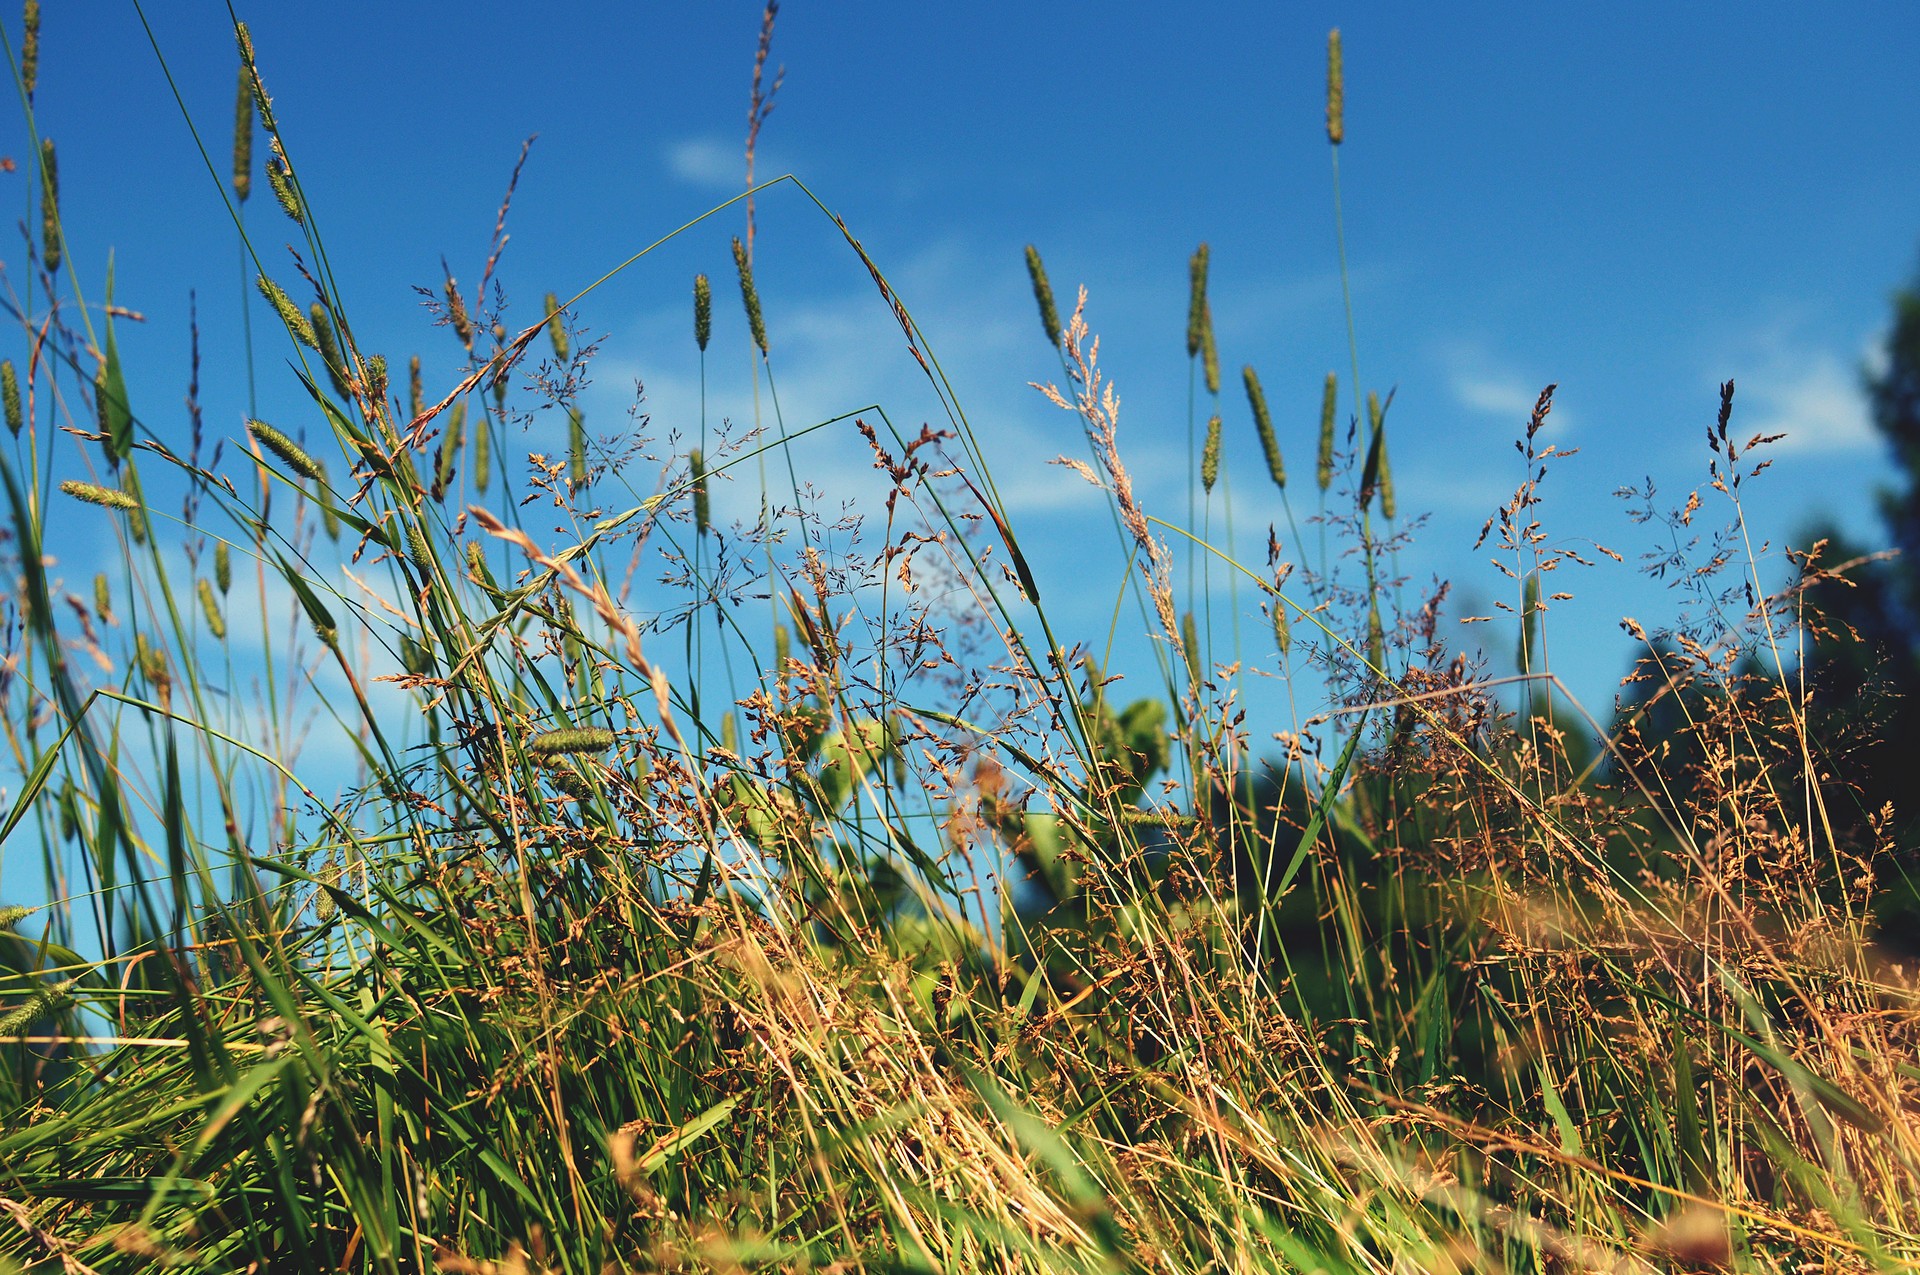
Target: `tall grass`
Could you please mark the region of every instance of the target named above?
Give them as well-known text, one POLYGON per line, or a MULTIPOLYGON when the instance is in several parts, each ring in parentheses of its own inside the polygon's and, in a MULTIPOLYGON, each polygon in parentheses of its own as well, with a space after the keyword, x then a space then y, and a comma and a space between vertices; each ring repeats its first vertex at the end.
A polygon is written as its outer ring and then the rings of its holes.
MULTIPOLYGON (((847 270, 867 272, 946 416, 910 434, 882 406, 785 428, 771 370, 779 323, 753 284, 753 225, 731 245, 774 428, 709 429, 656 464, 590 438, 576 400, 594 350, 568 329, 593 289, 513 315, 498 267, 511 188, 476 288, 443 277, 431 340, 454 340, 463 363, 448 385, 362 347, 243 28, 241 131, 265 133, 269 182, 302 247, 294 268, 242 251, 281 333, 304 423, 257 421, 219 441, 172 438, 136 413, 111 330, 62 247, 49 144, 43 242, 13 290, 20 442, 0 463, 11 514, 3 720, 18 776, 0 834, 11 874, 38 857, 52 902, 0 911, 0 1263, 37 1269, 592 1271, 626 1269, 1043 1270, 1900 1269, 1920 1259, 1913 979, 1867 942, 1881 824, 1834 818, 1792 653, 1799 591, 1768 597, 1741 537, 1748 456, 1721 401, 1709 488, 1736 550, 1699 565, 1713 606, 1649 644, 1643 694, 1614 731, 1578 719, 1545 661, 1545 613, 1578 561, 1543 529, 1549 386, 1523 430, 1526 480, 1487 526, 1516 591, 1504 622, 1526 635, 1517 676, 1491 676, 1442 640, 1440 594, 1406 607, 1372 516, 1387 481, 1385 408, 1354 372, 1345 430, 1329 376, 1319 421, 1315 554, 1293 524, 1256 565, 1153 513, 1129 474, 1119 406, 1083 293, 1063 325, 1037 251, 1027 256, 1058 363, 1030 373, 1089 445, 1071 465, 1105 492, 1162 684, 1122 703, 1100 660, 1055 624, 930 335, 844 222, 847 270), (789 444, 828 431, 872 460, 889 484, 870 550, 802 501, 789 444), (1220 609, 1177 605, 1196 570, 1257 598, 1277 647, 1209 659, 1220 609), (1282 754, 1263 760, 1242 692, 1256 669, 1326 701, 1281 729, 1282 754), (49 530, 87 519, 112 546, 90 591, 55 574, 49 530), (539 407, 569 424, 566 454, 513 456, 518 423, 539 407), (723 526, 712 491, 758 483, 755 518, 723 526)), ((1195 267, 1190 348, 1219 392, 1203 262, 1195 267)), ((1278 425, 1252 368, 1245 376, 1274 481, 1285 485, 1278 425)), ((675 232, 697 234, 753 196, 827 207, 783 177, 675 232)), ((1228 481, 1212 431, 1191 440, 1204 490, 1228 481)), ((693 319, 704 394, 713 291, 701 275, 693 319)), ((772 4, 754 62, 753 130, 764 121, 772 4)))

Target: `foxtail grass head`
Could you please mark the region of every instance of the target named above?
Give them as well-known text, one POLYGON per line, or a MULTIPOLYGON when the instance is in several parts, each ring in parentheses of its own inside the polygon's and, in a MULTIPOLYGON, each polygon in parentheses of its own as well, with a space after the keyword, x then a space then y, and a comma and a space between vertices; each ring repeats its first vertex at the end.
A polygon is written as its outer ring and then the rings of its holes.
POLYGON ((752 270, 752 264, 745 247, 739 237, 734 237, 732 244, 732 250, 738 272, 744 307, 753 341, 764 358, 768 352, 768 341, 759 297, 752 270))
POLYGON ((1328 35, 1328 69, 1326 121, 1328 140, 1334 146, 1340 146, 1344 139, 1344 82, 1341 34, 1339 28, 1333 28, 1328 35))
POLYGON ((1190 359, 1199 356, 1205 337, 1207 295, 1207 282, 1210 252, 1209 245, 1203 242, 1197 248, 1190 259, 1190 305, 1187 335, 1187 351, 1190 359))
POLYGON ((1221 382, 1219 359, 1209 300, 1203 308, 1201 357, 1205 384, 1208 393, 1215 396, 1219 395, 1221 382))
POLYGON ((699 350, 704 353, 709 343, 711 335, 711 289, 708 277, 703 273, 696 275, 694 283, 694 336, 699 350))
POLYGON ((707 535, 710 524, 710 508, 706 469, 702 450, 695 448, 689 454, 696 533, 701 536, 707 535))
POLYGON ((1204 491, 1210 494, 1219 476, 1222 440, 1222 418, 1215 413, 1208 422, 1201 467, 1201 474, 1204 491))
POLYGON ((244 205, 251 192, 254 109, 249 73, 243 63, 239 70, 235 117, 232 182, 236 201, 244 205))
POLYGON ((58 201, 58 177, 57 156, 54 141, 50 138, 43 138, 41 147, 42 189, 41 209, 42 217, 42 258, 48 274, 57 274, 63 258, 62 239, 58 201))
POLYGON ((564 322, 564 316, 555 293, 549 292, 544 297, 545 314, 549 335, 557 362, 564 365, 570 362, 570 341, 564 322))
POLYGON ((267 94, 258 69, 254 46, 248 26, 244 22, 236 24, 236 38, 240 53, 242 64, 252 90, 256 107, 263 125, 270 134, 277 134, 277 121, 273 112, 271 97, 267 94))
POLYGON ((1332 481, 1335 439, 1335 423, 1337 404, 1337 375, 1329 371, 1325 381, 1321 408, 1317 473, 1317 484, 1322 494, 1328 490, 1332 481))
POLYGON ((324 471, 319 461, 308 453, 283 432, 264 421, 252 419, 247 422, 247 430, 260 445, 275 456, 292 471, 304 478, 316 481, 323 479, 324 471))
POLYGON ((224 539, 216 543, 214 556, 215 566, 215 581, 222 595, 228 594, 232 583, 232 570, 230 546, 224 539))
POLYGON ((39 0, 25 0, 23 16, 23 36, 21 48, 20 71, 22 89, 28 105, 32 105, 37 85, 37 72, 39 59, 41 14, 39 0))
POLYGON ((0 360, 0 399, 4 404, 4 414, 6 425, 11 435, 17 438, 24 428, 24 419, 22 401, 15 366, 11 360, 0 360))
POLYGON ((1030 244, 1025 247, 1025 258, 1044 331, 1050 345, 1058 348, 1061 343, 1062 329, 1053 292, 1039 252, 1034 245, 1030 244))
POLYGON ((1263 449, 1270 475, 1275 484, 1284 491, 1286 480, 1284 462, 1263 389, 1253 366, 1249 364, 1243 368, 1243 378, 1257 433, 1263 449))
POLYGON ((61 490, 74 499, 108 508, 131 512, 139 511, 139 502, 134 496, 123 490, 77 480, 67 480, 60 483, 61 490))
POLYGON ((279 286, 264 274, 256 275, 257 287, 263 296, 275 310, 289 333, 299 343, 318 352, 319 347, 317 334, 308 318, 279 286))
POLYGON ((1291 626, 1285 601, 1276 595, 1271 604, 1274 635, 1277 649, 1284 660, 1290 655, 1292 639, 1291 626))

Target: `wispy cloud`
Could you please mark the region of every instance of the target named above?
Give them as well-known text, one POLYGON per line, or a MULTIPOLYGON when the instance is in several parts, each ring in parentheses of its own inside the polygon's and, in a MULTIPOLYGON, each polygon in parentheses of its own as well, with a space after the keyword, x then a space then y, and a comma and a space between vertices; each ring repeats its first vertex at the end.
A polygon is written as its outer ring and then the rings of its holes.
POLYGON ((1870 451, 1881 445, 1870 420, 1855 366, 1829 351, 1812 351, 1795 356, 1782 352, 1772 363, 1739 384, 1742 395, 1758 401, 1758 412, 1747 417, 1753 432, 1785 434, 1776 448, 1803 453, 1826 453, 1870 451))
MULTIPOLYGON (((1532 379, 1481 347, 1470 345, 1453 345, 1442 350, 1439 358, 1446 371, 1448 387, 1456 404, 1470 413, 1497 422, 1503 430, 1516 434, 1523 428, 1548 380, 1532 379)), ((1572 430, 1573 422, 1563 402, 1556 398, 1549 428, 1563 438, 1572 430)))
POLYGON ((744 159, 740 146, 713 138, 690 138, 673 143, 666 150, 666 160, 669 171, 676 178, 691 185, 707 188, 727 188, 741 185, 744 178, 744 159))

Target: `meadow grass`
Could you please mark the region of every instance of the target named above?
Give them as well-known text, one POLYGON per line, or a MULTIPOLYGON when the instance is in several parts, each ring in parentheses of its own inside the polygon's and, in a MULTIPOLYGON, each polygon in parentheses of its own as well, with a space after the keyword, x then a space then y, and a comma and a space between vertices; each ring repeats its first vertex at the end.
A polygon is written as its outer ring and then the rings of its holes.
MULTIPOLYGON (((936 346, 852 231, 792 177, 761 184, 700 222, 776 197, 815 208, 844 234, 846 269, 869 277, 946 415, 908 432, 880 405, 788 428, 773 378, 780 342, 755 285, 752 215, 731 249, 768 422, 700 432, 657 462, 593 444, 577 400, 592 351, 569 328, 591 295, 547 296, 517 328, 495 288, 511 186, 477 287, 439 280, 434 340, 458 343, 463 370, 441 387, 360 345, 244 27, 231 206, 249 281, 307 406, 305 429, 253 419, 224 442, 170 438, 135 415, 106 307, 62 248, 53 148, 28 110, 45 210, 34 260, 13 282, 8 392, 5 732, 18 775, 0 832, 10 874, 39 856, 53 902, 0 914, 0 1267, 42 1270, 1048 1270, 1053 1271, 1898 1270, 1920 1261, 1914 980, 1869 940, 1885 821, 1843 813, 1793 656, 1806 580, 1770 596, 1743 538, 1748 456, 1721 401, 1706 492, 1736 551, 1704 565, 1723 620, 1651 635, 1632 713, 1584 722, 1545 662, 1545 609, 1575 558, 1542 528, 1549 386, 1522 431, 1526 479, 1483 532, 1511 577, 1520 669, 1496 677, 1442 640, 1439 595, 1401 600, 1386 409, 1362 380, 1349 302, 1350 382, 1329 375, 1318 421, 1315 509, 1250 565, 1236 552, 1205 248, 1191 270, 1191 494, 1184 526, 1162 520, 1136 491, 1084 291, 1064 320, 1037 250, 1027 250, 1045 342, 1033 380, 1077 426, 1130 574, 1113 614, 1137 616, 1161 682, 1125 703, 1082 638, 1057 631, 936 346), (860 548, 803 496, 790 445, 831 429, 887 476, 877 549, 860 548), (274 202, 302 243, 296 270, 264 262, 244 221, 257 125, 274 202), (49 569, 49 527, 79 517, 110 528, 114 551, 88 589, 49 569), (1277 733, 1242 714, 1254 668, 1324 701, 1277 733), (510 442, 537 405, 568 420, 567 453, 515 457, 510 442), (758 489, 758 515, 723 526, 709 496, 721 481, 758 489), (348 762, 301 763, 305 719, 336 731, 348 762)), ((1244 378, 1269 480, 1286 495, 1283 442, 1252 366, 1244 378)), ((698 277, 689 318, 704 377, 717 282, 698 277)), ((1331 45, 1327 133, 1336 165, 1345 136, 1338 33, 1331 45)), ((754 63, 753 132, 769 107, 770 4, 754 63)), ((30 108, 38 57, 8 50, 30 108)))

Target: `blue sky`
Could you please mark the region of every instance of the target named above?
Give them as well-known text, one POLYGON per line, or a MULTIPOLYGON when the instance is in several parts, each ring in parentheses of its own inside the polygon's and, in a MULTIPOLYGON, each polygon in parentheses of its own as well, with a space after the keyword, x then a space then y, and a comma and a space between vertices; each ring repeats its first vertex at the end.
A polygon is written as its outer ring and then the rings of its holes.
MULTIPOLYGON (((1122 442, 1150 508, 1176 520, 1186 512, 1186 261, 1197 241, 1212 244, 1214 313, 1229 380, 1223 400, 1243 549, 1277 516, 1233 369, 1255 363, 1273 403, 1305 513, 1321 378, 1348 369, 1322 120, 1325 32, 1343 27, 1348 69, 1345 209, 1362 367, 1370 388, 1397 388, 1391 437, 1401 508, 1434 515, 1405 564, 1483 602, 1508 586, 1468 549, 1483 520, 1521 477, 1511 445, 1540 386, 1561 384, 1549 440, 1582 450, 1547 483, 1549 531, 1604 542, 1629 558, 1574 578, 1576 598, 1548 617, 1554 666, 1601 713, 1631 650, 1617 619, 1667 620, 1674 600, 1632 570, 1651 533, 1628 522, 1614 489, 1652 477, 1669 505, 1703 482, 1718 381, 1737 379, 1735 433, 1790 432, 1748 503, 1757 533, 1778 546, 1823 514, 1875 536, 1870 489, 1887 462, 1866 421, 1856 382, 1920 241, 1920 11, 1911 6, 1125 5, 790 3, 775 42, 788 78, 762 139, 760 174, 798 173, 860 236, 912 308, 969 407, 1060 627, 1087 640, 1105 632, 1116 580, 1097 500, 1047 459, 1080 452, 1072 422, 1025 386, 1057 375, 1028 295, 1020 248, 1038 243, 1063 299, 1084 282, 1105 365, 1123 393, 1122 442)), ((569 295, 664 232, 736 191, 758 3, 698 4, 332 4, 241 7, 364 347, 426 356, 430 391, 451 384, 455 342, 427 325, 412 286, 478 277, 498 201, 522 139, 539 133, 514 205, 503 277, 525 323, 548 288, 569 295)), ((184 422, 187 292, 198 289, 209 426, 236 436, 246 402, 237 341, 241 279, 234 232, 132 6, 48 4, 37 111, 42 131, 58 139, 70 254, 96 296, 112 249, 120 299, 150 319, 121 333, 136 407, 162 431, 184 422)), ((934 407, 858 263, 791 190, 761 199, 759 270, 788 424, 880 400, 913 425, 934 407)), ((719 283, 712 381, 718 410, 744 412, 752 368, 728 273, 732 212, 624 272, 582 305, 583 326, 606 337, 588 425, 614 429, 641 378, 657 425, 688 425, 697 383, 686 292, 696 270, 719 283)), ((227 169, 235 63, 225 7, 180 0, 149 5, 146 18, 222 179, 227 169)), ((864 450, 850 434, 809 454, 810 475, 867 492, 864 450)), ((293 386, 256 303, 264 417, 296 412, 293 386)), ((294 238, 261 182, 247 219, 263 246, 294 238)), ((26 158, 25 129, 14 115, 0 152, 26 158)), ((0 181, 27 216, 25 171, 0 181)))

